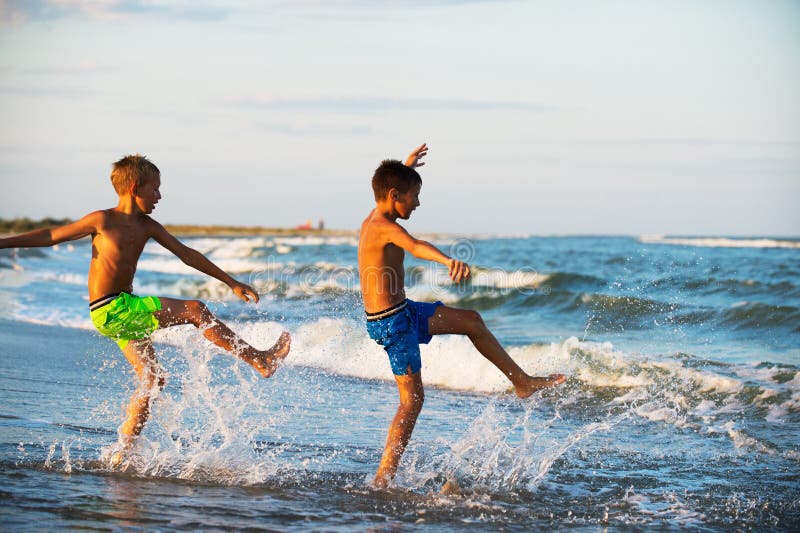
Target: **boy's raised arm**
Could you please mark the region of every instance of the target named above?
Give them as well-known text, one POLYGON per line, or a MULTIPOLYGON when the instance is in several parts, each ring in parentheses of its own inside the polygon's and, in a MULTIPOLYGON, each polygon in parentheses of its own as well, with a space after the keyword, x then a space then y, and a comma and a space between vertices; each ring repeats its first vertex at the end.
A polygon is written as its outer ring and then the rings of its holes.
POLYGON ((405 166, 412 168, 416 168, 425 165, 425 162, 420 162, 422 158, 427 155, 428 148, 426 143, 423 143, 411 152, 404 163, 405 166))
POLYGON ((403 227, 395 223, 391 223, 386 230, 389 232, 387 240, 407 251, 416 257, 420 259, 437 262, 447 266, 450 278, 456 283, 470 276, 469 266, 465 263, 459 260, 451 258, 442 252, 429 242, 414 238, 403 227))
POLYGON ((89 214, 77 221, 66 225, 54 228, 45 228, 36 230, 12 237, 0 239, 0 248, 17 248, 40 247, 52 246, 67 241, 76 240, 89 235, 95 232, 98 225, 99 217, 102 217, 102 212, 98 211, 89 214))
POLYGON ((258 302, 260 298, 253 288, 238 281, 225 272, 199 252, 182 243, 165 229, 161 224, 151 219, 153 225, 151 235, 156 241, 182 260, 185 264, 221 281, 230 287, 238 297, 247 302, 251 301, 258 302))

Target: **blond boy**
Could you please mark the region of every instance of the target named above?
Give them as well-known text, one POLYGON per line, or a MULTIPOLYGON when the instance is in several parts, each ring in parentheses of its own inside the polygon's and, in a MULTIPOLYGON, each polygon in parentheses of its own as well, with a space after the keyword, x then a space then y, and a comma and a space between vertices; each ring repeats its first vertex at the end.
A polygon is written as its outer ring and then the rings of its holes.
POLYGON ((251 287, 235 280, 200 253, 184 245, 150 216, 160 198, 160 170, 142 155, 128 155, 112 165, 111 181, 120 199, 116 207, 90 213, 74 223, 51 229, 42 229, 0 240, 0 248, 43 247, 91 236, 92 252, 88 276, 88 288, 91 319, 100 333, 115 340, 137 374, 139 383, 128 405, 126 419, 119 429, 121 450, 110 457, 113 466, 117 466, 142 429, 149 415, 151 397, 156 388, 164 385, 163 371, 156 358, 150 336, 155 329, 190 323, 200 329, 207 339, 251 365, 265 378, 271 376, 290 350, 290 335, 284 331, 273 346, 265 351, 260 351, 246 343, 214 316, 202 302, 152 296, 139 297, 133 294, 133 282, 138 260, 147 241, 152 238, 190 266, 227 284, 236 295, 246 302, 258 301, 258 295, 251 287))
POLYGON ((486 326, 477 312, 452 308, 440 303, 423 303, 407 300, 404 289, 404 255, 406 251, 421 259, 440 263, 446 266, 452 280, 457 283, 470 277, 470 269, 466 263, 449 257, 431 244, 413 237, 397 223, 397 219, 407 220, 420 204, 419 199, 422 181, 415 168, 425 164, 419 160, 427 154, 427 145, 423 144, 411 153, 404 164, 395 160, 386 160, 376 169, 372 182, 376 206, 362 223, 358 251, 359 275, 369 335, 387 351, 399 392, 400 404, 390 427, 384 452, 374 479, 375 487, 386 487, 395 475, 401 457, 409 441, 424 400, 419 343, 428 343, 433 335, 452 334, 467 335, 479 352, 498 368, 510 381, 518 397, 526 398, 538 390, 562 384, 566 378, 559 373, 546 377, 534 377, 527 374, 515 363, 486 326))

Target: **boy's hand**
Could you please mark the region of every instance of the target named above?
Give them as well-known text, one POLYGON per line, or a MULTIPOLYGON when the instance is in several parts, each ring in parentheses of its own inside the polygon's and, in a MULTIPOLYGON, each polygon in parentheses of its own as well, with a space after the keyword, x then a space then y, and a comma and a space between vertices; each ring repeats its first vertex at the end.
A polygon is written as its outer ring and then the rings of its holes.
POLYGON ((251 300, 257 303, 259 301, 259 297, 255 290, 251 287, 243 283, 238 282, 234 281, 234 283, 230 286, 233 292, 240 298, 246 302, 250 302, 251 300))
POLYGON ((470 277, 470 273, 469 266, 465 263, 459 260, 455 259, 451 259, 448 266, 449 275, 454 282, 457 283, 470 277))
POLYGON ((420 162, 421 158, 427 155, 428 148, 426 143, 423 143, 414 150, 407 158, 404 165, 411 168, 416 168, 425 165, 425 162, 420 162))

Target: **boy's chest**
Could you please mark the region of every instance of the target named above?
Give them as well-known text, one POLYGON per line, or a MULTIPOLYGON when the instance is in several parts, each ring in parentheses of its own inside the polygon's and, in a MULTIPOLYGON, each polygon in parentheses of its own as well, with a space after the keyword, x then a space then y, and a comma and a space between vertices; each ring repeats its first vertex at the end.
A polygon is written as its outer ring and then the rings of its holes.
POLYGON ((112 252, 129 257, 138 257, 141 253, 149 237, 142 227, 132 223, 132 225, 119 225, 107 226, 93 238, 93 244, 99 251, 112 252))

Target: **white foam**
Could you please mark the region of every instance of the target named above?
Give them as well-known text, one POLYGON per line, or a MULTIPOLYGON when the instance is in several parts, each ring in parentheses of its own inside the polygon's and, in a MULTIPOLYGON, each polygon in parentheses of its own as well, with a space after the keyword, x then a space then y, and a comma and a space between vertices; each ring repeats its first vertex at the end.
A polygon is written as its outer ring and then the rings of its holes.
MULTIPOLYGON (((207 256, 219 258, 247 258, 256 255, 255 250, 272 246, 271 242, 262 237, 231 238, 217 237, 194 237, 183 240, 186 245, 207 256)), ((144 254, 162 256, 174 256, 171 252, 157 243, 149 241, 144 250, 144 254)))
POLYGON ((315 236, 309 235, 309 236, 275 237, 273 240, 276 245, 282 244, 288 246, 309 246, 332 245, 348 245, 354 247, 358 247, 358 238, 349 236, 315 236))
POLYGON ((534 272, 519 270, 515 271, 493 270, 478 270, 471 278, 471 286, 486 287, 501 289, 514 289, 537 288, 543 285, 551 276, 534 272))
POLYGON ((77 285, 85 287, 88 285, 88 279, 87 275, 74 273, 54 272, 36 272, 31 274, 32 278, 39 281, 52 281, 72 285, 77 285))
POLYGON ((55 326, 72 329, 93 330, 95 329, 89 316, 88 308, 82 308, 86 311, 84 315, 76 315, 74 311, 70 309, 31 307, 17 302, 12 312, 12 318, 22 322, 40 325, 55 326))
POLYGON ((0 288, 9 289, 19 288, 29 283, 31 279, 31 275, 23 271, 17 270, 0 270, 0 288))
MULTIPOLYGON (((141 271, 145 271, 175 274, 191 274, 200 275, 200 272, 176 258, 164 259, 141 259, 138 263, 137 269, 141 271)), ((248 273, 264 268, 264 263, 256 261, 244 259, 222 259, 213 262, 224 271, 230 273, 248 273)))
POLYGON ((638 238, 640 242, 652 244, 664 244, 703 247, 747 248, 781 248, 800 249, 800 241, 781 240, 761 238, 763 239, 729 238, 704 237, 692 238, 672 238, 661 235, 643 235, 638 238))

